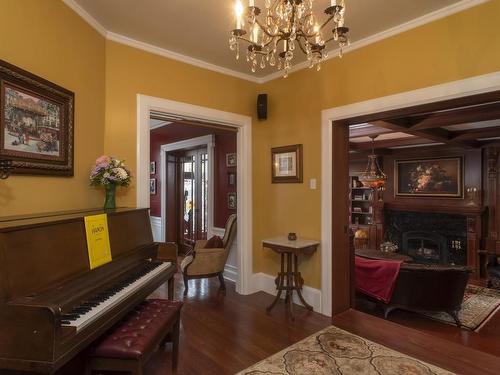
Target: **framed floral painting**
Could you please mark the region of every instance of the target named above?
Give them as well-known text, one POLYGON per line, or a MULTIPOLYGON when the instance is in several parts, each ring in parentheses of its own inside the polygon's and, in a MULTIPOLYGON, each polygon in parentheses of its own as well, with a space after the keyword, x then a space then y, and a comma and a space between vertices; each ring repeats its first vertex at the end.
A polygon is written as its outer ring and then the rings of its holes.
POLYGON ((456 198, 462 198, 464 181, 463 170, 463 157, 447 157, 449 158, 398 160, 395 161, 395 196, 447 197, 456 198))
POLYGON ((12 65, 0 60, 0 156, 13 160, 14 174, 37 174, 73 176, 74 93, 55 84, 12 65))

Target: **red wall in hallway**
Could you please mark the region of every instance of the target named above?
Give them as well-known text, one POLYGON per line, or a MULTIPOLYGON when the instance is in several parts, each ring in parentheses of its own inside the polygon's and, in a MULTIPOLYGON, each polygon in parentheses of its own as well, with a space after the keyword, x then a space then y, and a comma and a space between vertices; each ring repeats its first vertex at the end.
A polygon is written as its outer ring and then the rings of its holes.
POLYGON ((228 216, 237 211, 228 209, 227 196, 229 192, 236 192, 236 186, 228 186, 228 172, 236 172, 236 167, 226 167, 226 154, 231 153, 236 153, 236 133, 234 132, 192 125, 172 123, 168 125, 152 130, 150 140, 150 160, 156 162, 156 173, 149 176, 157 179, 156 194, 150 196, 151 216, 161 216, 161 164, 160 150, 162 145, 207 135, 214 134, 215 138, 214 159, 215 157, 214 172, 214 226, 222 229, 228 216))

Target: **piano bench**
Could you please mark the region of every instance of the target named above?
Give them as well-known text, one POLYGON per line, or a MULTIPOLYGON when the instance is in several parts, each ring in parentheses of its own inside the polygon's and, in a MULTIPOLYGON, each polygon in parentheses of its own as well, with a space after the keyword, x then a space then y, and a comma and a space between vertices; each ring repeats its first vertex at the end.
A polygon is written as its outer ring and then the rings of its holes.
POLYGON ((176 371, 178 359, 180 316, 182 302, 159 299, 151 299, 143 302, 121 322, 111 330, 109 334, 98 343, 96 347, 92 350, 85 374, 89 375, 94 371, 125 371, 135 375, 141 375, 143 366, 158 347, 166 342, 169 334, 173 344, 172 353, 172 370, 176 371))

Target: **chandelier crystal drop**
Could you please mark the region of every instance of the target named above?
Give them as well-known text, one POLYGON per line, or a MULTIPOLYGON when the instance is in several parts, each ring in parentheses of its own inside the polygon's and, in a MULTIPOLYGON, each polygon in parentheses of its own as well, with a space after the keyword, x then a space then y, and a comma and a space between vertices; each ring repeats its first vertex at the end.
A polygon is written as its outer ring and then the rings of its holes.
POLYGON ((317 70, 321 70, 321 62, 328 57, 325 50, 327 42, 336 42, 339 48, 339 56, 342 57, 342 49, 349 44, 348 33, 349 29, 344 26, 345 5, 344 0, 331 0, 331 5, 323 12, 328 16, 322 23, 313 11, 314 0, 265 0, 265 16, 261 14, 261 9, 255 6, 255 0, 248 0, 248 6, 244 7, 242 0, 235 0, 235 7, 236 27, 230 32, 229 45, 231 50, 236 52, 236 59, 239 58, 240 41, 247 46, 247 60, 250 65, 251 71, 255 72, 258 66, 262 69, 269 65, 283 71, 285 78, 293 65, 293 61, 297 54, 301 52, 305 54, 310 68, 316 66, 317 70))

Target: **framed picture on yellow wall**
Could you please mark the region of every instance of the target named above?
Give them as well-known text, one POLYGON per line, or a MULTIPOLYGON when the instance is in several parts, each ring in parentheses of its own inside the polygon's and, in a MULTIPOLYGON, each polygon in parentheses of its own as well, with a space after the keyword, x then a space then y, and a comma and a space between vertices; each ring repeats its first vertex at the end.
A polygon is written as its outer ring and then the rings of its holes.
POLYGON ((19 174, 54 175, 73 176, 74 93, 53 83, 10 64, 0 59, 0 157, 13 160, 14 173, 19 174))
POLYGON ((272 148, 271 153, 272 183, 303 183, 303 178, 302 171, 303 167, 302 152, 302 147, 301 143, 296 145, 285 146, 272 148))

